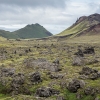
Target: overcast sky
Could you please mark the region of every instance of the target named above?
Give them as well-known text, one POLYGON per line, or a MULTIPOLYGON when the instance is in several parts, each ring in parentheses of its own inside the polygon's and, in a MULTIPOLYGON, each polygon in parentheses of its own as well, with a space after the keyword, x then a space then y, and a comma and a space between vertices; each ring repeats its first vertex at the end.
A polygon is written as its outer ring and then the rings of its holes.
POLYGON ((70 26, 71 25, 81 16, 87 15, 85 16, 87 16, 94 13, 99 13, 100 15, 100 0, 0 0, 0 29, 4 29, 6 30, 13 31, 23 27, 27 25, 28 24, 33 24, 38 23, 43 26, 49 31, 54 34, 58 34, 59 33, 70 26))

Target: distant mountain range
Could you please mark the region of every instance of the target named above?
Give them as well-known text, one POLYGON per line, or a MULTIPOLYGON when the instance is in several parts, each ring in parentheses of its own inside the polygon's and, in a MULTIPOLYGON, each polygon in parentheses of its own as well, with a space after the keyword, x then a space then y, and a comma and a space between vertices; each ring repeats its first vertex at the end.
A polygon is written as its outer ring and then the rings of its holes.
POLYGON ((78 19, 77 20, 72 26, 63 31, 59 34, 58 35, 58 36, 62 36, 67 35, 71 37, 85 36, 96 35, 100 35, 100 14, 96 14, 98 13, 94 14, 93 14, 89 16, 83 16, 78 19))
MULTIPOLYGON (((94 13, 96 14, 93 14, 89 16, 83 16, 78 19, 77 20, 74 24, 65 30, 58 34, 52 37, 61 36, 61 37, 63 36, 72 37, 87 36, 100 35, 100 14, 94 13)), ((28 25, 23 28, 20 29, 13 32, 6 31, 4 30, 0 30, 0 36, 8 39, 15 39, 19 38, 23 39, 36 38, 42 38, 50 36, 53 36, 51 35, 53 34, 48 31, 42 26, 37 23, 35 24, 28 25)))
POLYGON ((6 31, 4 30, 0 30, 0 36, 6 38, 11 39, 15 39, 19 38, 23 39, 36 38, 40 38, 47 37, 52 35, 53 34, 48 31, 42 26, 37 23, 35 24, 28 25, 23 28, 20 29, 13 32, 6 31))

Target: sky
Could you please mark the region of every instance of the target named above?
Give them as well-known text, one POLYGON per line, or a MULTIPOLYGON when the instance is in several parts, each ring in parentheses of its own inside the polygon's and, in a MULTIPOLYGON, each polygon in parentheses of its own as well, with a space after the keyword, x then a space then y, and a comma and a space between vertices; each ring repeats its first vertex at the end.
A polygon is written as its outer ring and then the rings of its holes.
POLYGON ((0 29, 3 29, 9 31, 13 31, 21 28, 26 26, 28 24, 33 24, 38 23, 43 26, 49 31, 54 34, 57 34, 61 32, 73 24, 79 17, 83 16, 87 16, 95 13, 99 13, 100 15, 100 0, 0 0, 0 29))

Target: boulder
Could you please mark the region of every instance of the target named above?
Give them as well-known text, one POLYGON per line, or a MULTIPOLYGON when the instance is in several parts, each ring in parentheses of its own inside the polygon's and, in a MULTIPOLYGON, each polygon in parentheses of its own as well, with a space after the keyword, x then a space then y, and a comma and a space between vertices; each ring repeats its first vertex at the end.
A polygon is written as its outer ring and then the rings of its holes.
POLYGON ((83 96, 81 93, 76 93, 76 98, 79 100, 81 100, 83 96))
POLYGON ((40 97, 49 97, 56 94, 57 96, 59 93, 59 91, 48 87, 42 87, 36 90, 36 95, 40 97))
POLYGON ((85 75, 81 75, 77 78, 82 79, 84 80, 89 78, 89 76, 85 75))
POLYGON ((58 100, 66 100, 63 96, 59 96, 55 99, 58 100))
POLYGON ((19 73, 15 75, 14 76, 11 83, 11 90, 14 94, 18 94, 20 91, 22 86, 23 86, 25 78, 24 74, 20 73, 19 73))
POLYGON ((89 78, 93 80, 95 80, 99 78, 99 77, 98 73, 91 73, 93 74, 89 75, 89 78))
POLYGON ((83 67, 81 72, 80 73, 80 74, 89 75, 94 72, 93 71, 91 68, 87 67, 83 67))
POLYGON ((79 56, 81 57, 84 57, 83 51, 80 49, 77 50, 79 51, 73 54, 79 56))
POLYGON ((24 84, 25 77, 24 74, 20 73, 19 73, 15 75, 14 76, 12 82, 13 83, 22 85, 23 84, 24 84))
POLYGON ((88 65, 94 64, 99 62, 99 59, 98 61, 95 57, 94 59, 88 59, 87 62, 88 65))
POLYGON ((72 65, 75 66, 80 66, 84 65, 84 61, 83 57, 74 56, 76 57, 73 58, 72 65))
POLYGON ((39 72, 34 72, 36 73, 30 73, 29 77, 30 77, 31 82, 36 83, 42 82, 41 76, 39 72))
POLYGON ((99 96, 98 98, 97 96, 94 100, 100 100, 99 96))
POLYGON ((49 77, 52 79, 61 79, 65 76, 62 74, 51 74, 49 77))
POLYGON ((59 64, 53 64, 55 63, 51 64, 53 63, 49 64, 49 67, 48 65, 47 70, 51 71, 52 72, 57 72, 62 70, 59 66, 59 64))
POLYGON ((73 54, 81 57, 84 57, 84 54, 95 54, 95 52, 94 47, 86 47, 84 50, 78 49, 79 50, 75 53, 73 54))
POLYGON ((83 88, 85 86, 85 82, 82 80, 74 79, 70 82, 69 83, 67 87, 70 92, 75 93, 77 92, 79 88, 83 88))
POLYGON ((45 69, 49 71, 56 72, 61 70, 61 68, 59 66, 59 60, 57 60, 52 63, 47 60, 48 59, 43 58, 39 58, 37 59, 25 59, 24 62, 25 66, 29 67, 33 67, 34 69, 37 68, 41 69, 45 69))
POLYGON ((83 67, 81 72, 79 72, 79 74, 87 76, 88 78, 94 80, 99 78, 100 77, 100 73, 96 70, 88 67, 83 67))
POLYGON ((1 70, 1 76, 0 74, 1 77, 6 76, 4 77, 13 76, 15 73, 15 69, 13 68, 1 68, 0 72, 1 70))
POLYGON ((98 90, 94 88, 90 87, 87 87, 84 91, 85 96, 86 95, 90 95, 93 96, 98 93, 98 90))
POLYGON ((98 71, 94 69, 87 67, 83 67, 81 72, 79 73, 81 74, 90 75, 92 73, 98 73, 98 71))
POLYGON ((89 47, 85 48, 86 49, 82 52, 85 54, 95 54, 94 47, 89 47))

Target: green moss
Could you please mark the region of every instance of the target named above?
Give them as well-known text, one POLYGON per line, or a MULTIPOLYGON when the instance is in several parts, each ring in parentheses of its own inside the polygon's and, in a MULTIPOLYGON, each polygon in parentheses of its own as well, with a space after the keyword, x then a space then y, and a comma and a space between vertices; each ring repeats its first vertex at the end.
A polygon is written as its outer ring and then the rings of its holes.
POLYGON ((2 99, 6 97, 4 94, 0 94, 0 100, 4 100, 2 99))
MULTIPOLYGON (((76 98, 76 93, 72 93, 67 90, 64 90, 64 95, 66 99, 67 100, 80 100, 76 98)), ((81 100, 94 100, 94 97, 89 95, 87 95, 87 96, 83 94, 83 98, 82 96, 81 100)))
POLYGON ((6 89, 7 88, 0 83, 0 93, 5 93, 6 89))

